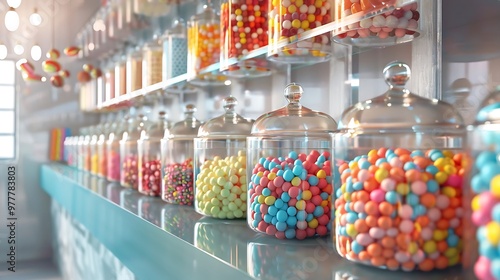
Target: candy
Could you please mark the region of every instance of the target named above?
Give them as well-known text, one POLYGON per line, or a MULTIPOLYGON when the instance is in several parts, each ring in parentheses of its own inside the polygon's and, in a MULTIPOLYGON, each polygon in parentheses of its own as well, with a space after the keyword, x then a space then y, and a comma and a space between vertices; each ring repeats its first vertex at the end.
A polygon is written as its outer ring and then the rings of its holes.
POLYGON ((188 59, 192 59, 190 65, 196 73, 200 70, 219 61, 220 57, 220 25, 217 23, 207 23, 205 24, 200 24, 194 27, 188 29, 188 50, 189 54, 188 59))
POLYGON ((77 75, 77 80, 82 83, 86 83, 86 82, 90 81, 91 77, 89 73, 85 71, 80 71, 77 75))
MULTIPOLYGON (((453 160, 463 154, 455 154, 451 151, 432 150, 425 152, 419 150, 411 151, 399 148, 395 149, 380 148, 359 156, 348 162, 339 161, 338 166, 341 184, 336 191, 335 209, 336 241, 338 252, 348 259, 394 270, 400 269, 405 271, 443 269, 458 263, 460 259, 462 231, 461 217, 463 210, 461 203, 462 189, 462 177, 465 171, 466 161, 453 160), (383 246, 385 254, 380 253, 379 245, 383 246), (360 246, 352 248, 355 241, 360 246)), ((500 242, 500 235, 493 232, 500 224, 494 223, 488 235, 494 242, 500 242)))
MULTIPOLYGON (((302 239, 313 236, 323 236, 329 233, 330 211, 330 196, 332 192, 331 179, 330 156, 328 152, 321 153, 313 149, 309 154, 290 152, 287 158, 273 157, 261 158, 253 168, 248 189, 248 195, 250 196, 248 222, 251 228, 263 233, 269 234, 281 239, 302 239), (269 231, 270 227, 277 230, 269 231)), ((357 231, 355 226, 351 226, 346 231, 353 235, 357 231)), ((354 223, 357 217, 348 215, 345 219, 354 223)), ((358 242, 362 244, 368 241, 362 236, 358 242)), ((364 226, 358 224, 358 230, 362 231, 364 226)), ((358 204, 358 208, 363 206, 358 204)))
POLYGON ((86 63, 86 65, 85 63, 82 67, 83 71, 90 73, 92 70, 93 68, 94 70, 94 66, 91 64, 86 63))
POLYGON ((95 79, 100 77, 102 76, 102 72, 100 68, 93 68, 90 72, 90 76, 95 79))
POLYGON ((49 73, 53 73, 57 72, 61 70, 61 66, 60 65, 57 61, 48 59, 42 62, 42 68, 44 72, 49 73))
POLYGON ((140 165, 141 171, 139 174, 139 180, 138 191, 146 195, 153 196, 159 196, 161 191, 161 165, 160 160, 152 160, 142 159, 140 165))
POLYGON ((99 161, 98 155, 97 153, 93 153, 91 156, 91 160, 90 171, 92 174, 97 174, 98 172, 98 159, 99 161))
POLYGON ((246 213, 247 190, 246 167, 246 156, 244 151, 239 151, 237 156, 233 156, 222 158, 215 156, 212 160, 208 160, 203 163, 197 176, 195 184, 196 188, 195 203, 196 209, 199 213, 217 218, 224 219, 244 218, 246 213))
POLYGON ((191 157, 183 162, 179 163, 169 164, 165 166, 164 171, 163 186, 162 195, 162 199, 170 203, 184 205, 192 205, 194 199, 193 182, 193 163, 191 157))
POLYGON ((80 48, 75 46, 71 46, 64 48, 64 50, 63 51, 65 55, 70 56, 74 56, 78 55, 79 51, 80 53, 80 48))
POLYGON ((106 153, 100 153, 99 156, 98 163, 98 167, 97 174, 104 178, 108 177, 107 176, 107 157, 106 153))
POLYGON ((48 59, 57 60, 60 56, 60 52, 56 49, 50 49, 46 54, 46 56, 48 59))
POLYGON ((62 77, 59 75, 55 75, 50 78, 50 80, 51 84, 55 87, 62 87, 64 85, 64 81, 63 77, 62 77))
POLYGON ((123 160, 123 161, 120 173, 120 182, 124 187, 131 188, 137 190, 138 188, 138 172, 137 157, 138 156, 130 154, 132 155, 127 155, 123 160))
POLYGON ((108 152, 107 159, 108 157, 107 164, 107 176, 106 176, 109 181, 116 182, 120 181, 120 154, 115 151, 111 150, 108 152))
MULTIPOLYGON (((401 38, 409 35, 413 35, 418 28, 418 21, 420 17, 417 4, 413 3, 393 10, 393 11, 378 15, 372 18, 364 19, 357 24, 352 24, 345 26, 333 31, 334 39, 338 41, 346 38, 360 40, 359 38, 366 38, 369 40, 375 38, 379 39, 396 38, 401 38)), ((366 14, 372 12, 373 8, 378 9, 377 5, 369 4, 364 4, 367 0, 360 1, 361 5, 357 3, 350 4, 351 0, 337 0, 336 3, 340 12, 336 13, 336 21, 341 22, 351 15, 359 13, 366 14)))
POLYGON ((58 73, 58 75, 64 78, 66 78, 70 77, 70 72, 67 70, 60 70, 58 73))

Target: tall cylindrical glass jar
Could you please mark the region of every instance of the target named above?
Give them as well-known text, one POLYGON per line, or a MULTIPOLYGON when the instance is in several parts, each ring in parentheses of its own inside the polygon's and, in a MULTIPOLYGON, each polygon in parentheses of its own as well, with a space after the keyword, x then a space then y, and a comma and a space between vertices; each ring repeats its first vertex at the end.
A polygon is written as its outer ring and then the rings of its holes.
POLYGON ((162 180, 161 171, 161 140, 167 128, 168 130, 168 123, 166 119, 166 113, 162 110, 159 114, 158 119, 155 123, 141 132, 141 138, 137 141, 138 157, 138 191, 143 194, 151 196, 160 196, 162 180))
POLYGON ((338 174, 335 184, 335 232, 334 236, 337 252, 346 259, 384 269, 410 271, 414 270, 427 271, 446 268, 460 263, 463 244, 464 210, 462 201, 465 167, 465 130, 461 116, 450 104, 434 99, 426 99, 410 92, 405 86, 410 77, 410 70, 407 64, 393 61, 384 68, 384 77, 390 88, 386 93, 372 99, 358 103, 344 111, 339 122, 339 129, 333 136, 335 167, 338 174))
POLYGON ((121 54, 116 55, 115 62, 114 70, 115 86, 115 95, 116 97, 127 94, 126 82, 127 76, 127 57, 125 53, 121 53, 121 54))
POLYGON ((123 134, 127 131, 128 125, 128 120, 134 117, 134 114, 127 115, 119 114, 119 116, 123 116, 121 119, 120 117, 116 120, 116 124, 108 135, 106 142, 107 165, 106 176, 107 180, 114 182, 120 182, 120 171, 121 167, 120 162, 120 140, 123 134))
POLYGON ((465 203, 469 202, 471 207, 471 225, 464 227, 464 232, 467 236, 464 253, 468 258, 466 264, 474 262, 474 271, 477 278, 481 280, 500 278, 500 259, 497 252, 498 244, 497 236, 499 232, 500 224, 500 127, 500 86, 485 98, 480 106, 473 126, 469 134, 469 148, 473 157, 471 162, 470 191, 466 196, 465 203))
POLYGON ((127 131, 124 132, 120 141, 120 182, 123 187, 130 188, 137 190, 138 188, 138 171, 139 173, 137 140, 140 140, 141 133, 147 126, 147 118, 141 113, 136 117, 129 120, 127 131))
POLYGON ((104 69, 105 90, 105 100, 108 101, 114 98, 115 96, 115 76, 114 63, 112 58, 109 58, 105 64, 104 69))
POLYGON ((161 198, 168 203, 184 205, 192 205, 194 200, 193 177, 194 173, 193 164, 194 149, 193 140, 197 135, 199 127, 201 123, 194 115, 196 108, 193 104, 188 104, 185 109, 185 119, 174 124, 169 130, 165 131, 165 135, 161 142, 162 164, 162 172, 163 176, 162 185, 162 193, 161 198))
POLYGON ((101 134, 102 130, 102 124, 99 124, 94 126, 93 132, 89 143, 90 163, 90 173, 93 175, 97 175, 98 171, 98 160, 99 162, 98 153, 98 144, 99 135, 101 134))
POLYGON ((88 131, 84 138, 82 145, 82 150, 81 150, 83 158, 83 170, 89 172, 91 171, 91 155, 90 144, 92 136, 94 132, 94 126, 90 126, 89 128, 88 126, 88 131))
POLYGON ((113 115, 109 114, 103 126, 101 133, 98 138, 97 143, 98 164, 97 169, 97 175, 102 178, 106 178, 107 170, 107 162, 106 141, 108 138, 110 133, 116 129, 116 123, 112 121, 112 116, 113 115))
POLYGON ((247 156, 248 199, 247 221, 251 229, 282 239, 302 239, 315 236, 327 236, 330 230, 331 213, 331 197, 333 190, 332 162, 331 153, 331 138, 330 133, 336 130, 337 124, 334 119, 327 114, 314 111, 300 104, 300 100, 303 95, 303 88, 299 85, 293 83, 285 87, 284 94, 288 102, 286 106, 261 116, 253 124, 251 137, 247 137, 247 156))
POLYGON ((162 68, 163 50, 162 46, 161 41, 158 35, 154 35, 154 39, 145 44, 143 48, 143 63, 142 67, 143 73, 143 85, 144 87, 159 83, 162 81, 162 68))
POLYGON ((163 61, 162 65, 163 69, 163 80, 166 81, 170 79, 187 73, 187 30, 182 18, 176 18, 172 27, 166 31, 162 39, 163 49, 163 61))
POLYGON ((236 113, 235 108, 237 101, 234 97, 230 96, 223 99, 224 114, 208 121, 200 126, 197 137, 194 142, 195 211, 203 215, 223 219, 246 218, 247 189, 246 164, 246 138, 250 133, 253 120, 245 118, 236 113))
POLYGON ((126 92, 130 93, 131 92, 138 90, 142 88, 142 59, 143 61, 141 47, 138 45, 130 50, 127 58, 126 67, 126 76, 127 74, 126 83, 126 92))

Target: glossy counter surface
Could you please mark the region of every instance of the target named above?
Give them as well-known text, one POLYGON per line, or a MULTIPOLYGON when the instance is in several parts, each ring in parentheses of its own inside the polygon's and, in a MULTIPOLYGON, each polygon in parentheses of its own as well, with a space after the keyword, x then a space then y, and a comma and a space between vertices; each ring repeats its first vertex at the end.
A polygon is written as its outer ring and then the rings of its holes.
POLYGON ((427 273, 413 272, 409 273, 387 271, 354 264, 339 257, 335 252, 332 242, 327 238, 319 238, 302 241, 288 240, 280 240, 255 233, 248 228, 245 221, 222 221, 204 217, 196 213, 192 207, 165 204, 160 198, 148 197, 73 168, 58 164, 50 164, 42 166, 41 179, 41 186, 51 197, 63 207, 140 279, 291 279, 359 279, 410 280, 414 279, 443 280, 474 279, 472 271, 455 268, 443 271, 427 273))

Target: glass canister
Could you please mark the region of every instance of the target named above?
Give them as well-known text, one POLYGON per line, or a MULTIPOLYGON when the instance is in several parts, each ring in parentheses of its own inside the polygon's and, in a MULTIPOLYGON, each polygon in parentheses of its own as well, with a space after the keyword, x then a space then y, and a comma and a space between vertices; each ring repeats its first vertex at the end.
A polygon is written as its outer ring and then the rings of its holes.
POLYGON ((285 0, 269 0, 269 29, 268 34, 269 38, 268 55, 268 59, 275 61, 289 63, 297 63, 320 62, 329 60, 331 55, 331 48, 330 35, 326 33, 296 42, 294 42, 302 33, 322 26, 331 22, 333 17, 333 0, 301 0, 297 1, 285 0))
POLYGON ((83 145, 85 137, 84 133, 84 129, 80 129, 80 134, 78 137, 76 147, 76 162, 77 162, 76 166, 79 170, 83 170, 84 166, 84 150, 83 145))
POLYGON ((127 94, 126 82, 127 84, 126 78, 127 80, 127 57, 125 53, 120 53, 122 54, 117 54, 115 60, 114 72, 115 84, 115 95, 116 97, 127 94))
POLYGON ((221 51, 220 70, 225 71, 225 74, 232 77, 259 76, 271 75, 269 66, 266 59, 260 58, 251 59, 240 61, 235 64, 232 60, 238 60, 256 50, 268 45, 268 0, 247 1, 245 0, 233 0, 229 1, 223 1, 221 5, 221 51))
POLYGON ((379 15, 373 16, 374 14, 395 6, 396 0, 362 0, 358 1, 344 0, 335 0, 335 21, 344 26, 346 22, 351 22, 355 16, 357 20, 352 23, 335 30, 332 33, 334 42, 364 47, 387 46, 407 42, 412 40, 420 35, 420 15, 419 11, 420 1, 400 1, 402 5, 379 15))
POLYGON ((125 115, 119 114, 119 116, 115 123, 112 127, 112 131, 108 134, 108 138, 106 140, 107 168, 106 173, 106 177, 109 181, 114 182, 120 182, 120 171, 121 167, 120 162, 120 140, 123 134, 127 131, 128 125, 129 115, 125 115))
POLYGON ((390 88, 382 95, 354 105, 343 112, 337 132, 333 134, 335 168, 338 175, 335 184, 335 232, 334 236, 337 252, 346 259, 376 267, 392 270, 414 271, 430 271, 460 264, 463 245, 463 223, 464 209, 462 204, 464 176, 467 165, 465 147, 465 132, 462 118, 452 105, 435 99, 426 99, 410 92, 405 86, 410 77, 409 65, 396 61, 387 65, 383 72, 385 80, 390 88))
POLYGON ((113 60, 112 58, 109 58, 104 67, 105 90, 105 100, 108 101, 114 98, 115 96, 115 72, 113 60))
POLYGON ((116 129, 116 123, 112 121, 112 116, 110 113, 107 117, 107 119, 103 125, 103 127, 97 141, 98 166, 97 167, 97 175, 102 178, 106 178, 107 174, 107 160, 106 141, 108 138, 110 133, 116 129))
POLYGON ((199 127, 201 123, 194 115, 196 108, 192 103, 185 106, 185 119, 176 123, 169 129, 165 131, 165 135, 161 142, 162 166, 163 170, 162 191, 162 199, 169 203, 184 205, 192 205, 194 200, 193 177, 194 173, 193 164, 193 159, 194 151, 193 140, 197 135, 199 127))
POLYGON ((130 188, 137 190, 138 188, 138 171, 139 173, 137 140, 140 140, 141 133, 147 126, 147 118, 143 114, 139 114, 138 116, 129 120, 127 131, 124 132, 120 141, 120 182, 123 187, 130 188))
POLYGON ((102 130, 102 124, 99 124, 94 126, 93 132, 91 136, 89 144, 90 162, 90 173, 94 175, 97 175, 98 171, 98 165, 99 161, 97 143, 102 130))
POLYGON ((248 196, 247 222, 251 229, 282 239, 301 239, 314 236, 325 236, 330 232, 332 187, 333 183, 331 159, 331 138, 330 133, 337 129, 337 124, 333 118, 324 113, 315 111, 301 105, 300 100, 303 95, 303 90, 300 85, 293 83, 284 88, 284 96, 288 102, 286 106, 257 118, 252 128, 251 137, 247 137, 247 160, 248 196))
POLYGON ((187 73, 187 30, 182 18, 178 17, 174 21, 172 28, 168 29, 165 33, 162 39, 163 49, 163 61, 162 65, 163 69, 163 81, 166 81, 170 79, 187 73))
POLYGON ((84 138, 81 148, 81 152, 83 157, 83 170, 86 171, 90 172, 91 170, 91 155, 90 144, 91 140, 94 130, 94 126, 90 126, 87 131, 88 131, 84 138))
POLYGON ((194 167, 195 189, 195 210, 202 215, 223 219, 246 218, 247 189, 246 163, 246 137, 250 135, 253 120, 244 118, 235 112, 235 107, 238 102, 234 97, 230 96, 223 99, 224 114, 208 121, 200 126, 197 137, 194 141, 194 167))
POLYGON ((500 279, 500 257, 498 253, 499 249, 500 219, 500 108, 500 86, 495 91, 491 92, 480 105, 473 127, 469 134, 469 147, 474 158, 473 165, 471 163, 471 172, 470 180, 471 192, 467 197, 471 205, 471 217, 472 225, 463 230, 477 231, 470 234, 471 237, 467 245, 467 251, 463 253, 471 257, 471 261, 475 261, 474 270, 476 277, 481 280, 492 279, 500 279))
POLYGON ((218 70, 206 73, 199 73, 204 69, 220 61, 221 38, 220 33, 220 16, 210 5, 204 5, 202 12, 191 17, 188 23, 187 44, 188 42, 188 58, 187 69, 188 79, 192 84, 202 86, 206 85, 223 83, 226 79, 223 75, 219 74, 218 70))
POLYGON ((161 174, 161 140, 169 126, 167 121, 165 111, 159 112, 158 120, 152 125, 141 132, 141 138, 137 141, 138 155, 138 161, 139 171, 138 178, 139 182, 138 189, 140 193, 151 196, 159 196, 161 192, 162 177, 161 174))
POLYGON ((130 93, 131 92, 138 90, 142 88, 142 59, 143 61, 142 53, 140 45, 130 49, 127 59, 126 66, 126 76, 127 74, 126 83, 126 92, 130 93))
POLYGON ((145 44, 143 48, 143 63, 142 67, 143 71, 143 85, 144 87, 152 85, 161 82, 163 77, 162 74, 162 70, 163 50, 161 41, 158 35, 154 35, 152 40, 145 44))

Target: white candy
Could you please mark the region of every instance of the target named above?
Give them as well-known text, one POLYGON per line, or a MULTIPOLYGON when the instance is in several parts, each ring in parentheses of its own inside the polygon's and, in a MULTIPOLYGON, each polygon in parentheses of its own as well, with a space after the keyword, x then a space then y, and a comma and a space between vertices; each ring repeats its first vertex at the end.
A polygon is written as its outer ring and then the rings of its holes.
POLYGON ((309 9, 307 5, 303 4, 299 9, 300 13, 304 13, 304 14, 308 12, 308 8, 309 9))
POLYGON ((395 28, 398 24, 399 22, 398 18, 392 15, 391 15, 387 17, 386 18, 386 26, 389 27, 395 28))
POLYGON ((258 34, 256 33, 252 33, 251 36, 251 38, 256 39, 258 36, 258 34))
POLYGON ((292 26, 292 24, 290 20, 285 20, 284 22, 283 20, 282 27, 285 29, 290 29, 292 26))
POLYGON ((322 16, 326 15, 327 11, 328 10, 324 7, 321 7, 321 14, 322 16))
POLYGON ((310 5, 308 8, 308 13, 310 14, 314 14, 316 10, 316 7, 314 5, 310 5))
POLYGON ((232 27, 233 32, 237 32, 239 28, 238 29, 238 25, 237 27, 236 25, 232 27))
POLYGON ((248 5, 244 4, 242 5, 241 6, 241 10, 243 11, 247 10, 247 6, 248 5))
POLYGON ((242 15, 238 15, 237 17, 236 15, 236 20, 238 21, 242 21, 243 20, 243 16, 242 15))
POLYGON ((254 11, 259 11, 260 10, 260 6, 259 5, 255 5, 257 6, 254 6, 254 11))
POLYGON ((348 25, 348 29, 356 29, 360 27, 360 23, 358 22, 356 22, 348 25))
POLYGON ((408 19, 407 19, 403 17, 401 18, 400 18, 396 27, 399 28, 407 28, 408 24, 408 19))
POLYGON ((245 27, 244 31, 246 32, 244 33, 250 33, 251 29, 250 27, 245 27))
POLYGON ((370 28, 370 27, 372 24, 372 19, 370 18, 365 19, 361 20, 360 24, 359 22, 360 27, 365 28, 370 28))
POLYGON ((281 2, 282 6, 286 8, 290 6, 291 2, 290 0, 284 0, 281 2))
POLYGON ((384 17, 380 15, 378 15, 373 18, 373 26, 377 27, 381 27, 386 26, 386 21, 384 17))
POLYGON ((413 12, 409 10, 407 12, 406 10, 404 17, 409 20, 410 19, 413 17, 413 12))
POLYGON ((408 28, 411 29, 417 29, 418 27, 418 22, 416 20, 412 19, 408 21, 408 28))

